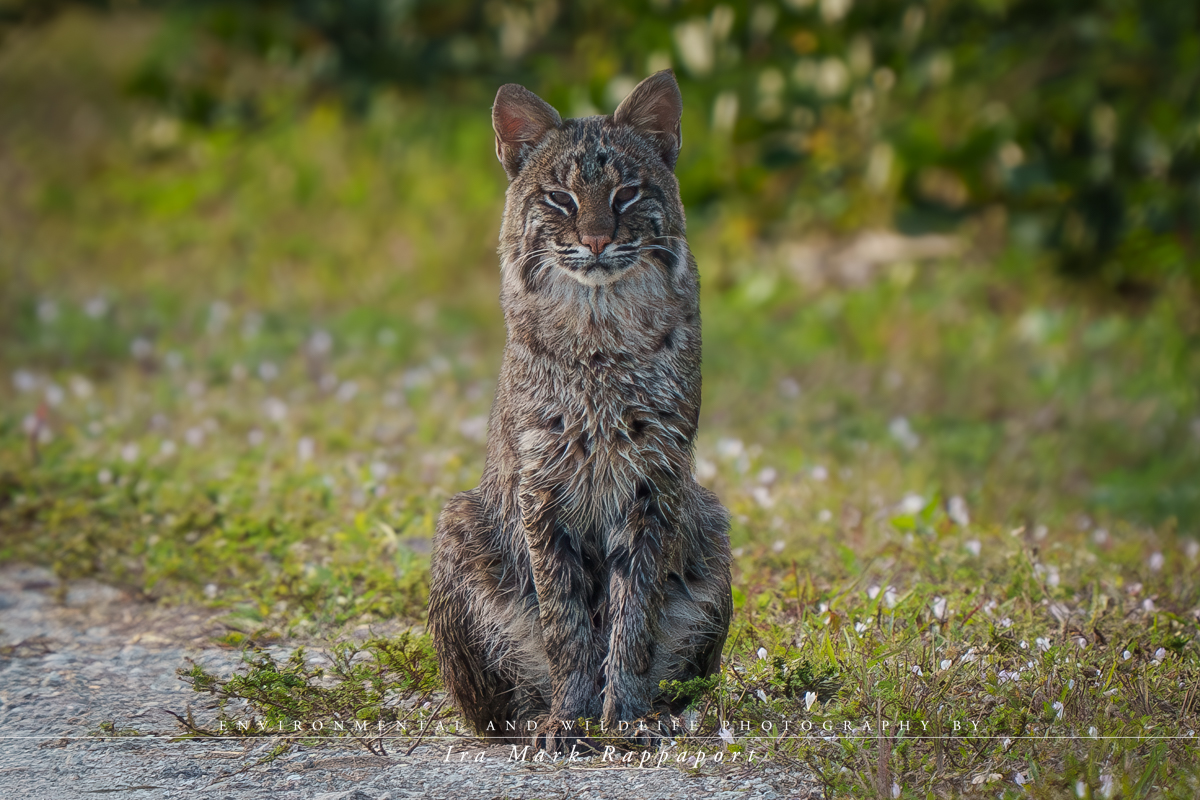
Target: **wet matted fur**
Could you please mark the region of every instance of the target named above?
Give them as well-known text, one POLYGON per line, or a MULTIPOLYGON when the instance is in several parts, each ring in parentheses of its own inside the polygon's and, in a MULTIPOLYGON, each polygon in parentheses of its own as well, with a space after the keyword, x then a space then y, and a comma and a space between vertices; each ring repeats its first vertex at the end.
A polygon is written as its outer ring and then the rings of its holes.
POLYGON ((685 219, 674 168, 679 148, 682 101, 674 76, 667 70, 643 80, 613 115, 561 120, 555 109, 515 83, 500 88, 493 109, 497 154, 510 179, 501 234, 502 302, 508 337, 489 425, 486 467, 479 487, 451 498, 439 518, 434 546, 429 623, 444 681, 460 711, 480 734, 511 738, 528 736, 531 721, 547 743, 563 738, 563 721, 598 717, 607 725, 638 719, 661 706, 660 681, 711 675, 718 667, 732 612, 727 511, 692 477, 693 449, 701 398, 701 341, 697 268, 685 239, 685 219))

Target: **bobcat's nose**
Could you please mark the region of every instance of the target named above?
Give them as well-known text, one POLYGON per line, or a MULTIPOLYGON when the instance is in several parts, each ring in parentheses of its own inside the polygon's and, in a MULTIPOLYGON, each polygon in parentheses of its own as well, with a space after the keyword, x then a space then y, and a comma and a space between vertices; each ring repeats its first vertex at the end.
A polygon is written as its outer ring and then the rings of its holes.
POLYGON ((601 234, 599 235, 581 235, 580 239, 581 243, 588 247, 595 255, 600 255, 604 248, 613 241, 612 237, 607 234, 601 234))

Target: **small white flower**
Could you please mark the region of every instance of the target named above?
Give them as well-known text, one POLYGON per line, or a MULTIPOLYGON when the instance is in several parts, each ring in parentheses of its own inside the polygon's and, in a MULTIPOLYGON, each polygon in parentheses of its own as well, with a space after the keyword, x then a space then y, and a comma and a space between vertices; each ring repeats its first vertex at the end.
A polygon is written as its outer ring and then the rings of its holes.
POLYGON ((1107 799, 1113 796, 1115 789, 1114 780, 1112 774, 1106 772, 1101 775, 1101 781, 1100 792, 1103 797, 1107 799))
POLYGON ((1027 779, 1022 773, 1018 772, 1014 774, 1013 781, 1018 785, 1023 786, 1027 783, 1027 779))
POLYGON ((716 454, 720 457, 727 460, 734 460, 741 456, 745 451, 745 446, 741 440, 733 438, 721 438, 716 445, 716 454))
POLYGON ((354 398, 359 390, 356 381, 345 381, 337 388, 336 397, 340 402, 348 402, 354 398))
POLYGON ((1165 560, 1163 553, 1157 551, 1152 553, 1148 560, 1148 565, 1151 571, 1157 572, 1162 570, 1165 560))
POLYGON ((168 458, 172 456, 176 453, 177 449, 175 442, 169 439, 166 439, 161 442, 159 450, 160 455, 168 458))
POLYGON ((757 651, 757 657, 761 660, 765 660, 768 656, 768 652, 765 647, 760 647, 757 651))
POLYGON ((806 692, 804 700, 805 704, 806 711, 811 710, 812 706, 818 700, 818 696, 815 692, 806 692))
POLYGON ((763 703, 768 702, 768 698, 764 691, 761 688, 756 690, 756 695, 763 703))
POLYGON ((883 598, 885 606, 890 609, 895 607, 899 600, 899 596, 892 586, 888 586, 884 592, 883 598))
POLYGON ((203 443, 205 436, 203 428, 199 427, 190 427, 185 431, 184 438, 186 443, 192 447, 200 447, 203 443))
POLYGON ((377 460, 370 465, 370 473, 373 479, 378 482, 384 480, 388 475, 390 470, 387 464, 377 460))
POLYGON ((15 387, 18 391, 23 393, 32 391, 38 387, 39 380, 31 371, 20 369, 14 372, 12 376, 12 381, 15 387))
POLYGON ((779 554, 783 552, 785 548, 785 543, 781 540, 776 540, 772 546, 772 550, 775 554, 779 554))
POLYGON ((1195 540, 1189 540, 1185 546, 1185 553, 1189 560, 1194 561, 1200 556, 1200 541, 1195 540))
POLYGON ((996 627, 1000 629, 1006 629, 1012 626, 1014 621, 1009 617, 1004 617, 997 621, 996 627))
POLYGON ((1063 715, 1064 711, 1064 704, 1060 701, 1055 701, 1052 706, 1056 713, 1056 719, 1061 719, 1063 715))
POLYGON ((306 345, 308 352, 315 356, 323 356, 327 354, 331 351, 333 343, 332 337, 327 331, 319 329, 313 333, 306 345))
POLYGON ((53 407, 59 406, 65 398, 65 393, 60 387, 52 383, 47 385, 44 395, 47 403, 53 407))
POLYGON ((901 416, 891 420, 888 427, 889 433, 894 439, 906 449, 911 451, 917 448, 920 443, 920 438, 913 430, 909 422, 906 418, 901 416))
POLYGON ((868 598, 873 600, 879 595, 881 591, 881 587, 877 585, 873 585, 867 589, 868 598))
POLYGON ((826 523, 832 520, 832 512, 827 509, 821 509, 818 513, 818 521, 822 523, 826 523))
POLYGON ((282 423, 286 418, 288 414, 288 407, 285 402, 278 398, 274 397, 268 397, 263 403, 262 407, 263 411, 267 418, 276 423, 282 423))
POLYGON ((1167 652, 1164 648, 1160 647, 1155 651, 1154 658, 1160 661, 1165 660, 1167 652))
POLYGON ((1148 612, 1152 612, 1156 610, 1156 606, 1154 602, 1153 598, 1148 597, 1143 600, 1142 605, 1143 611, 1148 612))
POLYGON ((219 588, 215 583, 207 583, 204 588, 205 597, 211 600, 216 598, 218 594, 219 588))
POLYGON ((731 729, 723 726, 719 732, 719 738, 727 744, 731 746, 734 742, 734 735, 731 729))
POLYGON ((967 505, 964 499, 960 496, 955 495, 951 497, 948 503, 947 512, 949 518, 956 524, 963 527, 969 525, 970 519, 967 505))
POLYGON ((113 475, 109 469, 101 469, 97 474, 97 479, 100 484, 105 485, 112 483, 113 475))
POLYGON ((314 441, 309 437, 303 437, 297 441, 297 457, 302 462, 307 462, 313 459, 315 448, 314 441))
POLYGON ((1078 798, 1082 799, 1086 797, 1086 791, 1087 787, 1085 781, 1080 780, 1075 783, 1075 793, 1078 798))
POLYGON ((1039 650, 1046 652, 1050 649, 1051 645, 1050 641, 1046 638, 1042 637, 1036 637, 1035 643, 1039 650))
POLYGON ((912 673, 917 676, 922 677, 923 673, 919 665, 913 665, 911 669, 912 673))
POLYGON ((1101 546, 1105 545, 1110 540, 1109 532, 1104 528, 1096 528, 1092 534, 1092 539, 1095 544, 1101 546))
POLYGON ((102 296, 95 296, 84 303, 83 308, 84 312, 89 318, 98 319, 102 317, 107 313, 108 307, 107 300, 102 296))
POLYGON ((768 509, 774 506, 774 500, 768 488, 764 486, 755 486, 751 491, 751 495, 761 508, 768 509))
POLYGON ((279 368, 272 361, 262 361, 257 368, 257 375, 264 381, 269 382, 275 380, 279 375, 279 368))
POLYGON ((1021 640, 1018 646, 1022 649, 1028 649, 1029 646, 1027 641, 1023 640, 1021 640))
POLYGON ((939 664, 941 670, 947 670, 951 666, 953 662, 949 659, 942 659, 939 664))
POLYGON ((93 387, 90 381, 82 376, 76 375, 71 377, 70 382, 71 391, 80 399, 87 399, 91 397, 93 393, 93 387))
POLYGON ((820 482, 826 481, 828 478, 828 472, 827 468, 821 465, 814 466, 810 473, 813 480, 820 482))
POLYGON ((936 618, 941 619, 945 616, 947 609, 947 600, 944 598, 939 596, 935 596, 931 605, 931 610, 936 618))
POLYGON ((758 481, 765 486, 770 486, 777 480, 778 474, 776 470, 772 467, 766 467, 758 473, 758 481))
POLYGON ((1089 736, 1093 738, 1098 738, 1098 728, 1094 726, 1090 726, 1088 730, 1089 736))
POLYGON ((253 428, 247 435, 248 444, 252 447, 258 447, 264 442, 265 438, 264 432, 257 428, 253 428))
POLYGON ((1125 660, 1129 660, 1132 656, 1131 652, 1127 649, 1122 652, 1122 658, 1125 660))
POLYGON ((1012 742, 1012 738, 1006 737, 1002 742, 1002 749, 1007 751, 1012 742))
POLYGON ((891 789, 891 796, 893 800, 900 797, 901 791, 901 787, 897 782, 893 782, 891 789))
POLYGON ((854 627, 856 633, 860 635, 864 633, 868 630, 868 625, 862 622, 857 622, 854 627))
POLYGON ((969 540, 964 543, 964 546, 973 556, 978 557, 981 555, 982 547, 980 540, 969 540))
POLYGON ((135 443, 126 443, 121 450, 121 458, 125 461, 131 463, 137 461, 139 454, 139 446, 135 443))
POLYGON ((1069 690, 1073 690, 1075 684, 1075 680, 1073 678, 1068 680, 1068 688, 1069 690))
POLYGON ((898 504, 896 508, 899 513, 905 515, 914 515, 919 513, 925 508, 926 502, 923 497, 914 493, 906 493, 898 504))

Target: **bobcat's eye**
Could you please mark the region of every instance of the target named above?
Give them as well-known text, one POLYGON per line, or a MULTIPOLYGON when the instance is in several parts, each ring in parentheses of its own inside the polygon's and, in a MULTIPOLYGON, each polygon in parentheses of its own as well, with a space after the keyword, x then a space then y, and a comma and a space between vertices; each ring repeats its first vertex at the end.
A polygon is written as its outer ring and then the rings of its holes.
POLYGON ((627 186, 618 190, 614 196, 614 205, 620 207, 630 202, 638 195, 638 191, 637 187, 627 186))
POLYGON ((574 203, 572 196, 566 192, 558 191, 553 191, 548 194, 551 201, 569 211, 573 209, 574 203))

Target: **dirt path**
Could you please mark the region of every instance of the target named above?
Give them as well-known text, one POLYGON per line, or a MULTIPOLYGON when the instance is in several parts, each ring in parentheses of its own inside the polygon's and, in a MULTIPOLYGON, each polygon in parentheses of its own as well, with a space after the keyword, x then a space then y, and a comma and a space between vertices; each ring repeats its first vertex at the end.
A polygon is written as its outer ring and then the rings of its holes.
POLYGON ((150 799, 175 797, 370 800, 386 798, 555 798, 578 797, 705 798, 804 798, 818 796, 811 780, 771 764, 706 768, 701 775, 670 766, 657 769, 624 768, 590 762, 569 766, 512 762, 509 750, 466 744, 469 762, 446 762, 444 743, 423 744, 410 756, 374 757, 351 745, 294 750, 271 762, 256 764, 273 744, 232 740, 171 742, 180 729, 167 711, 183 714, 189 703, 204 720, 203 699, 177 678, 174 671, 191 658, 217 674, 228 675, 238 662, 238 653, 212 645, 212 636, 222 630, 210 610, 168 609, 134 601, 112 588, 84 580, 70 585, 60 602, 54 577, 44 569, 0 566, 0 797, 28 800, 58 800, 108 795, 150 799))

